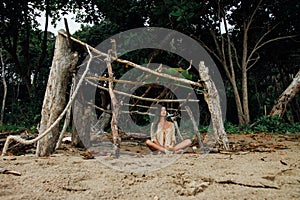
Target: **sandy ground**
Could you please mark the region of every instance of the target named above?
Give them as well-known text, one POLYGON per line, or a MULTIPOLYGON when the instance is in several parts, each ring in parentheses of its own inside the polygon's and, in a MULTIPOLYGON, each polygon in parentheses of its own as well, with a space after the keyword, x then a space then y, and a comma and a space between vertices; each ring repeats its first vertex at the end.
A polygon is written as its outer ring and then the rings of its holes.
POLYGON ((300 138, 298 134, 290 136, 278 135, 274 136, 268 135, 232 135, 228 137, 236 151, 230 152, 223 151, 219 153, 198 154, 188 153, 175 157, 171 155, 145 155, 141 154, 135 155, 123 155, 119 160, 103 156, 92 159, 83 159, 82 152, 68 147, 47 158, 38 158, 32 155, 18 156, 8 156, 0 158, 0 169, 13 170, 20 172, 20 176, 9 174, 0 174, 0 199, 132 199, 150 199, 154 200, 163 199, 271 199, 300 199, 300 138), (153 170, 156 166, 158 170, 153 170))

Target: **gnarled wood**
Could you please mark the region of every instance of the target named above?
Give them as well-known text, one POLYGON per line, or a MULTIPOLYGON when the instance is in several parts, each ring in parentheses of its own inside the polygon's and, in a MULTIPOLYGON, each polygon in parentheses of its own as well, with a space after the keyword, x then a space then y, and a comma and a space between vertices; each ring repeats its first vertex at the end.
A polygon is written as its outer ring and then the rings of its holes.
POLYGON ((274 116, 278 115, 282 117, 284 115, 286 108, 287 104, 291 101, 300 89, 300 69, 298 72, 291 83, 287 88, 280 96, 277 102, 272 109, 269 115, 270 116, 274 116))
MULTIPOLYGON (((70 72, 74 70, 78 60, 78 54, 70 51, 68 39, 60 34, 57 35, 55 46, 55 50, 46 90, 42 109, 42 113, 39 131, 39 133, 42 133, 50 127, 58 117, 63 110, 66 104, 66 95, 67 87, 71 73, 70 72)), ((47 136, 43 138, 38 142, 37 149, 37 156, 45 156, 50 154, 54 152, 55 148, 56 142, 59 136, 59 124, 53 128, 47 136)))
POLYGON ((211 79, 208 73, 208 68, 205 66, 203 61, 201 61, 199 65, 199 73, 200 77, 203 82, 204 87, 206 90, 204 93, 204 97, 206 102, 207 102, 209 110, 211 114, 211 119, 215 138, 220 145, 223 144, 224 149, 228 149, 227 141, 228 143, 228 141, 224 127, 222 116, 222 112, 220 102, 219 96, 218 92, 214 83, 211 79))
MULTIPOLYGON (((24 144, 26 145, 35 143, 43 138, 49 134, 55 127, 59 126, 59 123, 61 120, 65 115, 69 109, 74 100, 83 81, 86 76, 89 69, 90 64, 92 59, 92 55, 88 48, 87 49, 90 55, 90 59, 89 60, 86 68, 84 72, 79 80, 77 85, 72 96, 70 98, 67 104, 63 110, 57 118, 44 132, 40 132, 38 136, 38 137, 35 138, 30 140, 23 139, 20 135, 9 135, 7 138, 3 148, 1 156, 5 156, 8 149, 9 145, 13 140, 22 144, 24 144)), ((39 155, 39 148, 37 148, 37 153, 35 154, 39 155)), ((55 146, 55 142, 54 144, 50 144, 53 146, 55 146)))

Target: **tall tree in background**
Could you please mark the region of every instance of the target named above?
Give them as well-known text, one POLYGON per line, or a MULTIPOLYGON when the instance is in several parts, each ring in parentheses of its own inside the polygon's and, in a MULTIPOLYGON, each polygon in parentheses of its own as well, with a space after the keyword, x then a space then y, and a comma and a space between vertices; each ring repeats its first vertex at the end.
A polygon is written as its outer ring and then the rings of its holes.
POLYGON ((257 1, 231 1, 234 3, 226 4, 218 3, 216 11, 212 14, 217 17, 216 21, 220 28, 214 28, 212 22, 209 26, 213 28, 210 32, 215 44, 215 50, 207 46, 202 42, 206 49, 212 53, 218 61, 220 61, 232 86, 237 108, 238 118, 240 124, 248 124, 250 121, 249 102, 248 91, 248 71, 256 64, 260 57, 260 50, 268 43, 288 38, 295 37, 290 35, 280 36, 281 35, 272 34, 276 28, 278 22, 273 13, 272 9, 266 1, 261 0, 257 1), (241 80, 236 75, 236 71, 240 69, 241 75, 241 80), (241 82, 241 92, 239 92, 238 83, 241 82), (233 27, 228 27, 230 23, 233 27), (224 32, 222 34, 222 27, 224 32))
MULTIPOLYGON (((0 5, 0 42, 7 53, 8 88, 15 83, 27 88, 26 95, 39 90, 38 96, 29 100, 42 98, 52 58, 53 46, 49 45, 49 40, 54 40, 53 35, 47 32, 51 17, 53 23, 65 13, 74 12, 79 23, 94 23, 92 27, 83 27, 78 36, 90 44, 95 45, 112 35, 121 31, 148 25, 173 29, 179 31, 196 39, 207 49, 217 62, 221 72, 228 79, 227 92, 233 96, 236 106, 237 113, 236 117, 241 124, 249 123, 250 117, 257 113, 249 108, 249 104, 253 106, 253 101, 249 100, 255 93, 254 87, 263 87, 258 76, 257 69, 267 75, 269 70, 280 72, 283 78, 297 71, 289 72, 290 68, 285 69, 280 63, 285 63, 285 66, 290 66, 293 50, 287 51, 292 45, 295 52, 298 48, 296 42, 284 39, 299 33, 299 3, 295 0, 290 1, 284 0, 252 0, 248 1, 232 0, 215 0, 211 1, 199 0, 166 0, 162 1, 148 0, 126 0, 122 1, 94 0, 70 0, 66 1, 50 0, 29 0, 16 2, 5 0, 0 5), (42 31, 37 30, 37 22, 36 18, 42 11, 46 24, 42 31)), ((264 101, 271 91, 257 89, 261 96, 260 105, 264 105, 264 101)), ((271 94, 277 98, 284 88, 276 94, 271 94)), ((281 87, 286 87, 291 80, 285 80, 286 84, 281 87)), ((283 79, 276 83, 276 88, 283 80, 283 79)), ((264 84, 273 84, 273 82, 264 82, 264 84)), ((7 103, 10 104, 10 96, 7 103)), ((295 41, 299 41, 298 37, 295 41)))
POLYGON ((1 43, 3 47, 9 54, 11 63, 13 67, 13 71, 21 78, 22 83, 26 86, 27 92, 30 96, 32 86, 36 83, 37 77, 42 66, 45 66, 45 60, 47 55, 47 51, 49 39, 48 27, 49 23, 49 17, 52 17, 53 24, 60 17, 60 13, 64 11, 64 8, 67 3, 66 1, 62 2, 54 0, 46 0, 42 1, 36 0, 14 1, 4 0, 0 5, 0 31, 1 43), (41 13, 45 13, 45 26, 43 32, 41 32, 37 29, 39 24, 37 20, 41 13), (39 43, 39 47, 35 48, 36 43, 39 43))
POLYGON ((0 126, 4 125, 3 124, 4 118, 5 107, 6 103, 7 89, 7 85, 5 75, 5 64, 6 66, 3 56, 2 48, 0 48, 0 62, 2 67, 1 68, 1 72, 3 88, 4 93, 3 91, 2 105, 1 109, 0 126))
MULTIPOLYGON (((299 6, 299 3, 293 2, 286 5, 286 2, 280 1, 271 2, 262 0, 240 1, 221 1, 164 1, 166 9, 169 9, 169 15, 166 19, 172 27, 192 36, 202 44, 206 49, 221 65, 231 85, 236 104, 238 118, 239 124, 246 124, 250 122, 248 87, 248 71, 258 62, 261 52, 266 45, 272 42, 289 38, 295 37, 296 31, 293 26, 294 24, 284 23, 289 21, 290 18, 295 17, 296 12, 288 12, 289 17, 281 18, 281 15, 293 7, 299 6), (283 29, 291 31, 279 32, 283 29)), ((161 9, 161 6, 157 6, 153 9, 161 9)), ((156 20, 149 20, 152 22, 156 20)))
POLYGON ((31 27, 35 25, 33 25, 32 16, 34 8, 30 2, 26 1, 5 1, 0 4, 1 19, 0 31, 1 42, 3 47, 9 54, 11 59, 11 63, 13 63, 15 73, 20 76, 21 80, 25 84, 28 91, 28 94, 31 88, 30 73, 29 59, 30 59, 29 53, 30 35, 31 27))
POLYGON ((54 41, 53 34, 48 32, 48 18, 52 17, 52 23, 58 18, 59 13, 63 7, 68 2, 59 3, 55 0, 47 0, 41 1, 37 0, 15 1, 4 0, 0 4, 0 44, 6 52, 6 73, 8 89, 7 110, 8 108, 10 117, 5 118, 11 120, 10 123, 19 123, 21 117, 29 120, 28 114, 34 117, 38 116, 39 105, 41 105, 42 100, 49 70, 51 64, 54 41), (44 11, 46 24, 43 31, 38 30, 38 21, 37 17, 41 15, 44 11))
POLYGON ((159 26, 174 29, 184 33, 196 39, 201 43, 220 65, 222 69, 229 81, 231 90, 235 99, 238 122, 241 124, 246 124, 250 122, 249 100, 249 72, 258 62, 262 55, 266 55, 272 58, 266 52, 268 45, 283 40, 294 37, 300 31, 296 27, 295 18, 299 18, 297 10, 300 4, 296 1, 287 1, 253 0, 247 1, 233 0, 220 0, 206 1, 202 0, 182 1, 173 0, 155 1, 134 1, 130 0, 120 3, 117 1, 109 2, 105 0, 92 0, 91 3, 80 3, 75 0, 75 4, 81 5, 89 12, 87 16, 81 15, 81 19, 98 23, 102 23, 99 17, 104 21, 108 20, 120 27, 120 30, 142 26, 146 24, 150 26, 159 26), (99 11, 93 13, 93 9, 99 11))

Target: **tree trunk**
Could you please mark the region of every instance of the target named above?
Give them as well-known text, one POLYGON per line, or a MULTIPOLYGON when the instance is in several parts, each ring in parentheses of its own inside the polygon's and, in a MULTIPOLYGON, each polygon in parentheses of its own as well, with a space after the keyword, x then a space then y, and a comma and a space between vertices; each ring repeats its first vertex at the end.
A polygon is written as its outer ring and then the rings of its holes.
POLYGON ((244 21, 243 44, 243 50, 241 63, 242 81, 241 79, 242 85, 242 96, 243 110, 243 114, 244 124, 248 124, 250 121, 249 109, 248 102, 248 86, 247 81, 248 83, 247 68, 248 64, 247 60, 248 56, 248 33, 251 22, 252 23, 251 19, 249 22, 244 21))
POLYGON ((287 88, 280 96, 277 102, 272 109, 269 115, 270 116, 274 116, 278 115, 282 117, 284 115, 286 108, 287 104, 291 101, 300 89, 300 70, 299 70, 292 82, 287 88))
POLYGON ((0 126, 4 125, 3 124, 4 119, 5 107, 6 103, 7 89, 7 85, 5 77, 5 63, 3 59, 2 48, 0 50, 0 56, 2 67, 2 75, 3 89, 4 91, 2 103, 1 113, 0 126))
MULTIPOLYGON (((46 90, 42 110, 42 114, 39 131, 40 134, 49 128, 53 122, 54 122, 64 109, 66 102, 66 95, 67 87, 71 73, 75 67, 78 61, 78 57, 77 53, 71 52, 67 38, 66 38, 60 34, 57 35, 55 46, 55 50, 46 90)), ((48 135, 40 140, 37 145, 37 156, 45 156, 49 155, 54 152, 57 140, 59 136, 59 124, 54 128, 52 129, 48 135)))
POLYGON ((237 111, 239 124, 245 124, 243 109, 242 104, 239 93, 237 85, 235 79, 232 79, 231 84, 232 84, 234 96, 236 104, 237 111))
POLYGON ((49 20, 50 10, 49 0, 45 0, 46 7, 45 12, 45 24, 44 28, 43 37, 41 48, 42 52, 41 52, 37 66, 36 65, 33 81, 33 85, 36 86, 37 81, 40 71, 41 68, 44 62, 47 55, 47 49, 48 29, 49 20))
POLYGON ((248 124, 250 121, 249 107, 248 98, 248 86, 247 81, 248 83, 247 71, 248 70, 244 69, 242 71, 242 90, 243 106, 243 124, 248 124))
POLYGON ((220 102, 219 96, 218 92, 214 83, 211 79, 208 73, 208 69, 209 68, 205 67, 204 62, 200 62, 199 67, 199 74, 201 79, 204 83, 204 88, 205 86, 206 91, 204 94, 205 101, 206 101, 211 114, 211 118, 214 134, 214 136, 217 141, 219 145, 223 145, 224 149, 228 149, 227 141, 228 143, 228 141, 224 127, 222 116, 222 112, 220 102))

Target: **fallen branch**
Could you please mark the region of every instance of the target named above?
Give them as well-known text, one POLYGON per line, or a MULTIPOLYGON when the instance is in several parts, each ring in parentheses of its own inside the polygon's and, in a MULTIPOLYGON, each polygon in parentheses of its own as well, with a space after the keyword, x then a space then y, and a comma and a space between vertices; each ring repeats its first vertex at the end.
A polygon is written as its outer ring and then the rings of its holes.
POLYGON ((0 168, 0 173, 3 174, 11 174, 17 176, 21 176, 21 173, 17 171, 4 169, 2 168, 0 168))
POLYGON ((286 110, 286 107, 288 104, 295 96, 299 91, 300 89, 300 69, 298 72, 291 83, 286 89, 280 96, 277 102, 272 109, 269 115, 270 116, 274 116, 278 115, 281 117, 283 116, 286 110))
MULTIPOLYGON (((157 99, 141 97, 134 95, 123 92, 116 90, 114 90, 114 93, 126 96, 130 96, 129 97, 141 100, 147 101, 158 102, 158 103, 163 102, 185 102, 188 100, 184 99, 157 99)), ((86 80, 87 84, 88 82, 89 84, 99 88, 106 91, 109 91, 108 88, 98 85, 88 80, 86 80)), ((198 102, 201 100, 190 99, 187 101, 192 102, 198 102)))
POLYGON ((72 188, 66 187, 62 187, 63 190, 70 191, 76 191, 74 192, 79 191, 85 191, 89 189, 85 188, 72 188))
POLYGON ((280 189, 280 187, 276 186, 268 185, 260 183, 260 185, 256 184, 248 184, 236 182, 232 180, 226 180, 224 181, 216 181, 216 183, 221 184, 229 184, 242 186, 254 188, 260 188, 275 189, 280 189))

